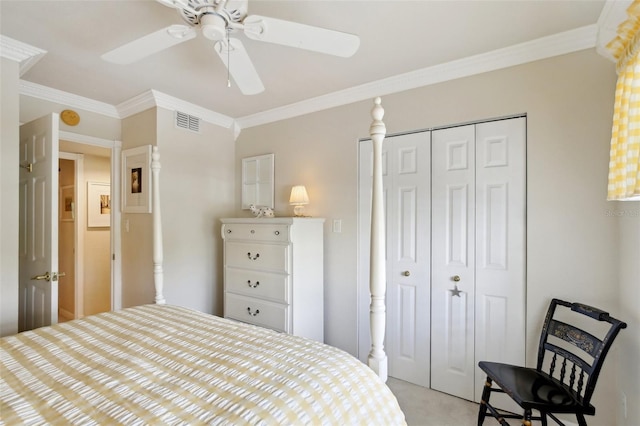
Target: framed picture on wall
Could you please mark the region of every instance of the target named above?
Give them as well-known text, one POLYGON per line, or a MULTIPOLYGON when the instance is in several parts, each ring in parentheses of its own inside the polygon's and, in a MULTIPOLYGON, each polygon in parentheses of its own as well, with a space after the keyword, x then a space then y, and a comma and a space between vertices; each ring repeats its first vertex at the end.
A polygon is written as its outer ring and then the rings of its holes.
POLYGON ((92 182, 88 182, 87 195, 87 227, 110 227, 111 196, 110 183, 92 182))
POLYGON ((151 145, 147 145, 122 151, 122 211, 125 213, 151 213, 152 209, 151 204, 151 184, 150 173, 151 151, 151 145))
POLYGON ((242 209, 249 209, 251 205, 274 208, 274 154, 267 154, 258 156, 242 158, 242 209))
POLYGON ((59 201, 60 217, 60 221, 70 222, 74 221, 75 217, 75 185, 68 185, 60 188, 60 197, 59 201))

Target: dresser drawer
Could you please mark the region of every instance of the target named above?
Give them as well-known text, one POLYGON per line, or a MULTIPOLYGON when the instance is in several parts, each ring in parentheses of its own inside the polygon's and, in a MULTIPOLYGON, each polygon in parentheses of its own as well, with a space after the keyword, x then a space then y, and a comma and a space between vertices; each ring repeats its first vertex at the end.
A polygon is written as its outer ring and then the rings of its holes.
POLYGON ((234 267, 256 269, 287 273, 289 272, 289 246, 273 244, 247 243, 243 242, 227 241, 225 245, 225 251, 226 265, 234 267))
POLYGON ((280 224, 266 224, 224 224, 222 232, 223 236, 226 240, 245 240, 254 241, 277 242, 289 242, 289 226, 280 224))
POLYGON ((289 304, 289 293, 288 288, 289 276, 287 275, 227 267, 225 270, 225 291, 241 294, 251 297, 255 297, 269 299, 276 302, 289 304))
POLYGON ((289 323, 289 305, 284 305, 243 296, 230 293, 226 293, 225 298, 225 317, 265 327, 284 332, 290 332, 288 325, 289 323))

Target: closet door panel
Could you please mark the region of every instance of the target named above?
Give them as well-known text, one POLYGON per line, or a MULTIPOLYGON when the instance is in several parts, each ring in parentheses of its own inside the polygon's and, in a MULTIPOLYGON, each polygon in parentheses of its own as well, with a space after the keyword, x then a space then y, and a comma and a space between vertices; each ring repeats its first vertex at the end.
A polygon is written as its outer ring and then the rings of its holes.
MULTIPOLYGON (((481 360, 519 364, 523 364, 525 359, 525 303, 526 185, 526 125, 524 117, 476 124, 477 143, 476 198, 477 223, 476 316, 476 363, 481 360)), ((485 376, 477 368, 476 382, 481 384, 485 376)), ((476 401, 480 398, 481 386, 476 386, 476 401)))
POLYGON ((384 185, 389 194, 388 214, 386 218, 388 234, 387 245, 388 269, 387 310, 388 314, 386 343, 389 360, 389 375, 423 386, 429 386, 429 367, 430 363, 429 332, 430 279, 429 275, 430 255, 429 233, 430 213, 430 135, 428 131, 386 138, 385 142, 389 168, 384 185))
POLYGON ((475 129, 472 125, 432 131, 432 327, 431 331, 432 349, 431 384, 432 388, 467 399, 473 399, 475 370, 474 366, 475 258, 475 179, 475 129))

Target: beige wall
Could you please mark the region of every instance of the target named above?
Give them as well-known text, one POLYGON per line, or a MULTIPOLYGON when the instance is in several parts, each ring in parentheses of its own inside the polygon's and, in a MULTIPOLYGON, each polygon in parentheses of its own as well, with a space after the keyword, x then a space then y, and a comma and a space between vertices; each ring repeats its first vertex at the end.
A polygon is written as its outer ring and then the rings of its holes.
MULTIPOLYGON (((164 293, 168 303, 191 307, 209 313, 222 315, 222 258, 219 217, 232 215, 234 199, 234 144, 231 131, 202 121, 199 134, 176 127, 174 123, 174 112, 160 108, 153 108, 123 120, 123 149, 149 144, 159 146, 161 169, 160 174, 164 256, 164 293)), ((152 265, 152 216, 148 214, 123 214, 122 222, 129 221, 129 232, 122 226, 123 307, 149 303, 154 300, 152 265)))
MULTIPOLYGON (((111 251, 110 247, 111 229, 107 227, 87 227, 84 231, 84 261, 83 312, 85 316, 111 310, 111 251)), ((111 158, 92 155, 84 155, 84 182, 79 183, 81 191, 88 192, 88 182, 111 183, 111 158)))
POLYGON ((91 136, 108 140, 120 140, 121 134, 121 119, 108 116, 94 112, 83 110, 63 104, 22 95, 20 97, 20 122, 25 123, 53 112, 60 112, 69 108, 75 110, 80 115, 80 122, 75 126, 69 126, 60 120, 59 125, 60 131, 65 131, 82 135, 91 136))
MULTIPOLYGON (((628 323, 628 328, 621 333, 619 344, 616 349, 620 356, 620 367, 618 371, 620 380, 619 388, 626 394, 627 402, 627 418, 618 424, 629 426, 635 426, 640 418, 640 369, 637 364, 640 359, 640 309, 638 301, 640 301, 640 263, 639 259, 640 247, 640 202, 620 202, 611 204, 612 220, 619 222, 619 253, 620 257, 619 298, 621 307, 619 317, 628 323)), ((613 279, 607 283, 613 287, 613 279)))
MULTIPOLYGON (((619 289, 617 220, 607 216, 606 185, 615 75, 614 65, 589 50, 383 97, 387 130, 392 133, 522 113, 527 113, 528 132, 527 209, 528 231, 527 254, 527 363, 533 366, 541 322, 550 298, 557 297, 576 300, 620 313, 618 295, 619 289)), ((286 199, 292 184, 307 184, 311 201, 308 210, 311 215, 328 218, 325 227, 325 338, 328 343, 356 354, 358 333, 357 318, 356 230, 357 210, 357 139, 368 136, 372 101, 365 101, 280 122, 243 130, 237 142, 236 162, 246 156, 274 152, 276 161, 276 214, 292 215, 286 199), (331 219, 342 219, 342 233, 331 233, 331 219)), ((240 174, 236 169, 236 210, 240 210, 240 174)), ((615 403, 613 399, 597 409, 614 415, 615 403)), ((596 402, 614 388, 610 380, 596 396, 596 402)), ((628 371, 639 371, 636 363, 625 366, 628 371)))
POLYGON ((232 184, 236 165, 234 161, 235 147, 231 131, 202 121, 199 134, 174 126, 174 112, 158 108, 158 145, 161 156, 161 193, 164 251, 165 293, 168 303, 187 306, 206 312, 222 315, 222 249, 219 218, 233 215, 234 189, 232 184))
MULTIPOLYGON (((152 258, 152 219, 150 214, 123 213, 121 217, 122 224, 121 245, 122 267, 122 307, 124 308, 153 302, 155 295, 153 281, 152 258)), ((157 136, 156 131, 156 109, 152 108, 122 120, 122 151, 128 149, 145 145, 156 145, 157 136)))
POLYGON ((19 161, 19 95, 18 91, 19 71, 19 63, 0 57, 0 216, 0 336, 15 334, 18 330, 18 230, 18 204, 19 195, 18 191, 19 173, 17 165, 19 161))

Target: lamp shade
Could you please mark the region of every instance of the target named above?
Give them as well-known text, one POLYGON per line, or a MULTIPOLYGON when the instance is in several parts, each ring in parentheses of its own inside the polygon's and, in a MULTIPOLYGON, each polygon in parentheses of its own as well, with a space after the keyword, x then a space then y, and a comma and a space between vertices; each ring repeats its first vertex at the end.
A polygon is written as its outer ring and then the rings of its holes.
POLYGON ((289 203, 292 205, 305 205, 309 203, 309 198, 305 186, 301 185, 293 186, 290 197, 289 203))

